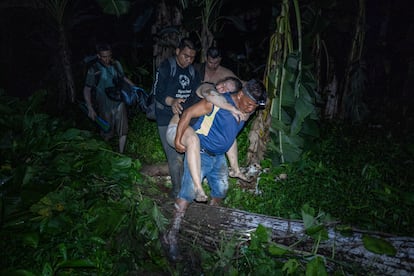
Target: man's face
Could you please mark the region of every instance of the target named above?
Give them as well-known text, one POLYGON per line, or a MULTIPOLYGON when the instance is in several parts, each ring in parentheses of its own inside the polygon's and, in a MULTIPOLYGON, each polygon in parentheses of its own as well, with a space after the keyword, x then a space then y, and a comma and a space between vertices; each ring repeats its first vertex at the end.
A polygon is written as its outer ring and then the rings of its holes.
POLYGON ((213 71, 218 70, 216 69, 220 66, 221 58, 221 57, 214 58, 210 57, 207 57, 206 63, 206 67, 211 71, 213 71))
POLYGON ((254 111, 257 108, 258 104, 244 93, 243 91, 240 91, 238 95, 239 100, 238 105, 239 110, 245 113, 250 113, 254 111))
POLYGON ((233 81, 229 80, 223 82, 219 82, 216 86, 216 89, 219 93, 234 92, 236 89, 235 83, 233 81))
POLYGON ((102 64, 106 66, 110 66, 112 61, 112 51, 108 50, 104 51, 100 51, 98 54, 98 57, 102 64))
POLYGON ((196 55, 196 51, 187 47, 185 47, 185 48, 181 50, 179 49, 176 50, 177 60, 178 65, 183 68, 185 68, 192 64, 194 60, 196 55))

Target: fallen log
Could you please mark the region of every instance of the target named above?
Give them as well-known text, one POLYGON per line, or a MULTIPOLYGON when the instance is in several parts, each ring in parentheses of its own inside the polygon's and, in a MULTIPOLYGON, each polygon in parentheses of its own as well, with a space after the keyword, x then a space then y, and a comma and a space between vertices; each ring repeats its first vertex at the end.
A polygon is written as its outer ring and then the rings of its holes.
MULTIPOLYGON (((312 251, 313 241, 306 233, 304 225, 301 221, 285 219, 257 214, 229 208, 208 206, 204 204, 191 204, 186 213, 180 231, 180 243, 186 243, 197 244, 208 250, 216 250, 222 241, 238 238, 241 242, 249 240, 250 235, 260 224, 271 230, 271 240, 287 247, 297 243, 291 250, 304 253, 312 251)), ((346 236, 335 230, 335 225, 327 226, 329 240, 321 241, 317 254, 330 258, 343 263, 355 264, 364 271, 378 275, 414 275, 414 237, 398 237, 382 233, 369 232, 356 229, 352 229, 352 234, 346 236), (374 253, 366 249, 363 242, 363 235, 367 235, 385 240, 396 249, 396 254, 392 256, 374 253)), ((172 211, 172 203, 164 207, 165 210, 172 211)))

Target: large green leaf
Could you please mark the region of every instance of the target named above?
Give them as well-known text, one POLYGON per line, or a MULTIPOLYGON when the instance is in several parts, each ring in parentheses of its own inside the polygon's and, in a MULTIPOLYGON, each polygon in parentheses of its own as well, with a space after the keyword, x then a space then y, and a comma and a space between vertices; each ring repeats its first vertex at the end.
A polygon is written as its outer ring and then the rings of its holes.
POLYGON ((389 256, 395 256, 397 251, 393 245, 387 241, 383 239, 370 236, 366 235, 365 234, 362 238, 363 243, 365 248, 370 251, 377 254, 385 254, 389 256))
MULTIPOLYGON (((293 83, 285 82, 282 89, 282 107, 292 107, 295 105, 296 97, 295 99, 294 86, 291 84, 293 83)), ((286 74, 289 75, 291 74, 286 74)))
POLYGON ((294 162, 298 160, 302 152, 302 149, 304 141, 303 138, 302 138, 298 136, 294 136, 282 135, 283 154, 284 156, 285 162, 294 162))
POLYGON ((277 134, 278 131, 280 131, 284 134, 288 134, 290 131, 290 130, 289 126, 288 126, 281 121, 279 120, 272 120, 271 125, 270 131, 277 134))
POLYGON ((309 94, 306 88, 307 87, 301 86, 300 89, 300 96, 297 100, 295 106, 296 115, 292 122, 291 129, 291 135, 295 135, 299 133, 302 127, 303 122, 314 109, 314 105, 312 99, 309 94))
POLYGON ((323 276, 328 275, 326 269, 324 262, 324 261, 321 256, 317 256, 307 263, 306 268, 306 276, 323 276))
POLYGON ((94 219, 90 223, 90 228, 93 229, 95 235, 100 236, 107 234, 110 234, 116 231, 120 226, 123 221, 127 215, 126 209, 119 204, 114 203, 105 205, 103 201, 98 201, 88 212, 88 216, 94 219))

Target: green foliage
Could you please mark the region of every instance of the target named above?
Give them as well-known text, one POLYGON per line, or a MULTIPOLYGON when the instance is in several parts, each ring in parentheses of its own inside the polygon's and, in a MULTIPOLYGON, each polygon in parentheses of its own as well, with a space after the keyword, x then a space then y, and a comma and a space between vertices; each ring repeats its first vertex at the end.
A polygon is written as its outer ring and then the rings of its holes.
POLYGON ((345 125, 341 124, 328 124, 323 127, 322 136, 312 147, 308 147, 300 160, 293 163, 276 166, 269 160, 261 164, 270 168, 261 174, 258 184, 259 193, 255 195, 240 189, 235 185, 231 185, 225 202, 227 206, 264 214, 289 218, 303 219, 307 221, 306 214, 310 214, 309 218, 315 217, 316 212, 309 209, 304 213, 302 207, 307 205, 319 210, 320 214, 328 213, 346 224, 351 224, 361 228, 400 234, 411 235, 414 221, 410 211, 414 206, 414 191, 410 181, 414 178, 414 169, 412 159, 412 136, 394 136, 384 129, 372 128, 345 125), (285 179, 278 178, 281 173, 287 174, 289 178, 285 179))
POLYGON ((382 239, 364 235, 362 239, 363 241, 364 247, 370 251, 375 253, 378 254, 385 254, 389 256, 395 256, 397 251, 395 247, 387 241, 382 239))
POLYGON ((270 230, 260 224, 256 230, 251 233, 250 241, 237 245, 236 241, 227 242, 221 250, 216 251, 216 255, 210 255, 209 258, 204 260, 205 267, 206 271, 212 272, 207 275, 302 275, 327 275, 325 264, 322 258, 318 256, 313 256, 305 258, 301 257, 300 254, 295 254, 294 251, 284 246, 272 242, 270 238, 270 230), (213 264, 211 267, 205 264, 213 264), (236 246, 239 248, 235 251, 236 246))
MULTIPOLYGON (((301 16, 297 1, 294 1, 296 16, 297 38, 292 37, 290 23, 289 19, 290 15, 286 5, 282 5, 282 11, 277 20, 279 25, 272 38, 270 48, 271 48, 268 63, 268 73, 266 77, 268 85, 267 90, 271 91, 270 96, 272 100, 270 113, 272 117, 270 132, 269 155, 274 164, 287 163, 294 162, 300 159, 306 144, 319 135, 319 130, 316 122, 319 118, 317 106, 316 104, 319 97, 316 91, 317 83, 314 77, 313 69, 314 69, 313 59, 305 58, 312 56, 309 52, 312 47, 313 40, 309 38, 302 43, 301 24, 301 16), (293 49, 293 41, 298 45, 298 49, 293 49)), ((306 20, 305 24, 310 24, 306 20)))
POLYGON ((137 114, 130 120, 129 125, 128 141, 126 147, 126 153, 129 155, 135 156, 145 164, 151 164, 163 162, 166 162, 166 157, 161 144, 160 138, 159 138, 157 125, 155 121, 151 121, 146 118, 145 114, 141 112, 137 114))
POLYGON ((163 257, 158 237, 164 229, 167 222, 153 201, 140 192, 146 185, 138 171, 142 165, 139 161, 112 151, 109 146, 100 139, 96 141, 89 132, 67 127, 63 122, 38 112, 36 106, 41 103, 42 95, 37 94, 26 102, 19 102, 10 98, 2 97, 1 103, 13 102, 15 109, 9 109, 2 105, 1 138, 1 165, 0 176, 2 185, 0 191, 1 237, 0 246, 1 274, 49 275, 56 274, 115 274, 120 275, 133 271, 139 274, 164 273, 169 270, 167 260, 163 257))

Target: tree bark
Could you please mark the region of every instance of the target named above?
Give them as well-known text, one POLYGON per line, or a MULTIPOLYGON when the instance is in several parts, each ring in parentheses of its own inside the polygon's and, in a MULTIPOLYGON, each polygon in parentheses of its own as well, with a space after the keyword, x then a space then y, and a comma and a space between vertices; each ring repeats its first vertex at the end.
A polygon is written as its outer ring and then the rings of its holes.
MULTIPOLYGON (((251 213, 239 210, 220 207, 215 207, 202 204, 191 204, 186 213, 180 231, 180 243, 186 242, 199 245, 208 250, 216 250, 221 242, 237 237, 241 242, 250 240, 250 235, 260 224, 271 230, 271 240, 277 243, 287 246, 299 242, 291 249, 302 254, 306 252, 310 253, 314 244, 313 240, 305 234, 305 228, 301 221, 285 219, 251 213)), ((350 236, 345 236, 335 230, 334 225, 327 226, 329 239, 320 243, 317 254, 330 258, 334 257, 335 261, 344 262, 354 264, 364 271, 378 275, 412 275, 414 271, 414 237, 398 237, 383 233, 376 233, 353 229, 350 236), (384 239, 394 246, 397 251, 396 256, 391 256, 372 253, 364 247, 362 238, 364 234, 384 239)), ((173 209, 172 205, 165 208, 169 213, 173 209)), ((336 264, 331 262, 331 266, 336 264)))
POLYGON ((59 81, 59 108, 63 108, 67 100, 71 103, 75 103, 75 87, 72 70, 71 63, 70 61, 71 57, 70 50, 68 45, 66 36, 65 31, 63 26, 59 26, 59 54, 61 66, 61 77, 59 81))
POLYGON ((271 118, 270 114, 268 110, 270 105, 268 105, 265 110, 259 111, 255 119, 254 120, 248 136, 250 145, 248 149, 247 157, 247 161, 248 165, 260 164, 260 161, 264 159, 264 155, 266 151, 266 146, 269 139, 269 135, 270 135, 269 131, 271 124, 271 118))

